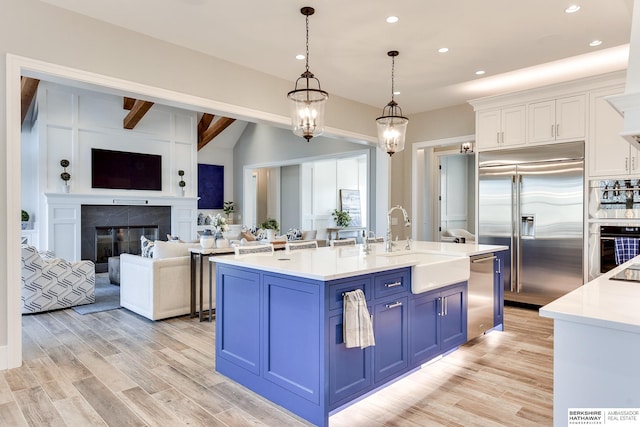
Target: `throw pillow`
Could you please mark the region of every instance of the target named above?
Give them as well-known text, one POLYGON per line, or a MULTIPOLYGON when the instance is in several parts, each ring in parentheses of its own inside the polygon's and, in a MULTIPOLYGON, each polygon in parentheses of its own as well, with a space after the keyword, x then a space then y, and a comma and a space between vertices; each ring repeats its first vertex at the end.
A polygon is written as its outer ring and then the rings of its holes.
POLYGON ((286 236, 286 240, 288 241, 292 241, 301 240, 302 236, 302 232, 300 230, 293 228, 291 228, 287 231, 286 236))
POLYGON ((155 244, 154 241, 148 239, 144 236, 141 236, 140 241, 141 239, 141 256, 149 258, 153 258, 153 249, 155 244))
POLYGON ((167 234, 167 241, 180 241, 179 237, 178 236, 170 235, 172 234, 167 234))

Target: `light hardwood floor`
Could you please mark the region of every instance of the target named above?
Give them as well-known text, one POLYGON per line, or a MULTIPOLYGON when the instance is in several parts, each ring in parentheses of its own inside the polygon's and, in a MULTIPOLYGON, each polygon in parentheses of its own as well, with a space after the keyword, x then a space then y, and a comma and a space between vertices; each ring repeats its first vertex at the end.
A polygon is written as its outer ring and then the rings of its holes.
MULTIPOLYGON (((0 372, 0 426, 167 426, 180 425, 203 426, 309 426, 306 422, 216 373, 214 355, 215 325, 184 317, 154 323, 123 309, 80 316, 71 309, 23 317, 23 367, 0 372)), ((506 307, 505 332, 495 332, 472 341, 451 354, 330 417, 330 427, 425 426, 533 426, 552 425, 552 321, 539 317, 536 311, 506 307)))

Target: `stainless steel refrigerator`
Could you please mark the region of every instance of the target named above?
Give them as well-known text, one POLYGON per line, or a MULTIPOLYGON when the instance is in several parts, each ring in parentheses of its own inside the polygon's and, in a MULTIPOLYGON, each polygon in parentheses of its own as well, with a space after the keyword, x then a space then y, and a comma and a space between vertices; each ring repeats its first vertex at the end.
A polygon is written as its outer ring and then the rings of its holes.
POLYGON ((479 153, 478 216, 479 223, 478 232, 479 243, 507 245, 510 249, 505 257, 504 274, 505 300, 540 306, 552 301, 583 284, 583 257, 584 143, 580 142, 479 153))

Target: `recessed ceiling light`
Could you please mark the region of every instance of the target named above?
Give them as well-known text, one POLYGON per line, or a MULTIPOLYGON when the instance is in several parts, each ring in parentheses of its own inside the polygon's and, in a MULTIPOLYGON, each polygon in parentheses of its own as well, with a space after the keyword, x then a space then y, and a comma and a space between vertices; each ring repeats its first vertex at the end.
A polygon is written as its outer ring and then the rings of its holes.
POLYGON ((575 4, 569 6, 565 9, 565 13, 570 13, 568 14, 574 13, 580 10, 580 6, 575 4))
POLYGON ((390 16, 386 18, 386 22, 389 23, 394 23, 398 22, 399 18, 396 16, 390 16))
POLYGON ((437 50, 439 51, 437 52, 441 53, 445 53, 449 51, 449 49, 445 47, 443 47, 437 50))
POLYGON ((601 45, 603 42, 600 40, 594 40, 589 43, 589 46, 594 47, 601 45))
POLYGON ((394 91, 393 94, 395 95, 399 95, 402 93, 399 91, 394 91))
POLYGON ((477 75, 481 75, 485 74, 485 71, 483 70, 479 70, 474 73, 477 75))
POLYGON ((303 60, 305 59, 305 55, 301 54, 297 54, 295 58, 298 60, 303 60))

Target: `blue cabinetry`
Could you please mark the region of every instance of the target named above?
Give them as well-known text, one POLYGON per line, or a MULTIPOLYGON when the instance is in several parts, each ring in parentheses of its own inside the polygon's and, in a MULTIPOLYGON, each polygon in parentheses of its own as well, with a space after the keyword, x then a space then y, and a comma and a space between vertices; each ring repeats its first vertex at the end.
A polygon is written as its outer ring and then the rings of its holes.
MULTIPOLYGON (((497 253, 494 262, 494 327, 503 325, 504 319, 504 296, 503 275, 504 257, 505 251, 497 253)), ((500 328, 502 331, 503 327, 500 328)))
POLYGON ((411 300, 409 311, 410 322, 409 326, 410 362, 412 366, 417 366, 466 342, 467 326, 467 297, 466 286, 464 283, 417 295, 411 300))
POLYGON ((319 426, 327 426, 330 412, 418 367, 424 362, 466 341, 466 284, 453 285, 427 294, 411 294, 411 268, 406 268, 330 281, 321 281, 218 263, 216 270, 217 313, 216 334, 216 370, 254 391, 319 426), (369 311, 372 316, 376 345, 365 349, 345 347, 343 337, 343 293, 360 288, 365 294, 369 311))

